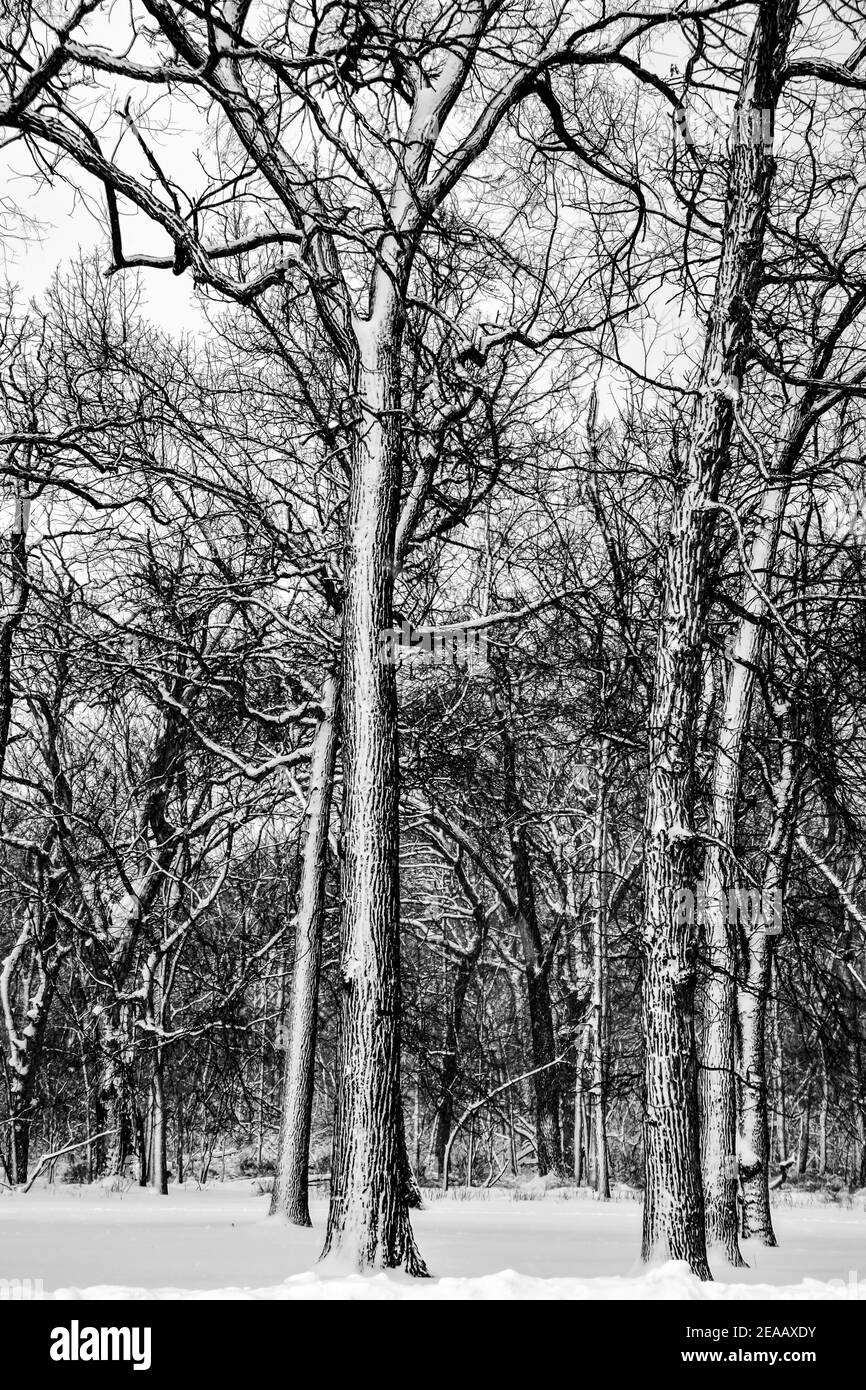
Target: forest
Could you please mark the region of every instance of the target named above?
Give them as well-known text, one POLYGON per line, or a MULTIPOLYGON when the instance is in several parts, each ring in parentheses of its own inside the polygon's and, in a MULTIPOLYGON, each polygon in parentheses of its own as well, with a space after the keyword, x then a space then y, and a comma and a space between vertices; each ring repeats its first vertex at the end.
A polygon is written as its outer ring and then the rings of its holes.
POLYGON ((550 1192, 641 1204, 635 1258, 682 1261, 699 1281, 747 1265, 751 1248, 777 1246, 777 1202, 796 1193, 838 1203, 866 1190, 866 35, 863 0, 212 0, 0 0, 0 232, 5 272, 0 300, 0 1185, 17 1200, 63 1184, 170 1191, 248 1178, 289 1228, 320 1224, 318 1248, 355 1268, 430 1273, 415 1216, 459 1196, 550 1192), (46 266, 38 292, 21 289, 19 271, 36 254, 46 266))

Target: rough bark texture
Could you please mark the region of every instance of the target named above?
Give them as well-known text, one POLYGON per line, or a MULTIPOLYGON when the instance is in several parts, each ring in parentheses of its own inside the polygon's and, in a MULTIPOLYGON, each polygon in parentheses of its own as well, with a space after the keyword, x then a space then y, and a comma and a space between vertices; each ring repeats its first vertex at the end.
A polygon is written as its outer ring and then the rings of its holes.
MULTIPOLYGON (((785 485, 769 490, 763 500, 757 531, 749 552, 748 576, 754 576, 745 596, 749 615, 741 620, 732 648, 713 766, 711 827, 714 842, 707 847, 704 866, 704 884, 707 902, 707 977, 704 1000, 702 1095, 702 1152, 708 1245, 717 1245, 733 1266, 745 1264, 738 1246, 738 1185, 735 1056, 735 1024, 737 1008, 737 925, 727 909, 735 862, 735 830, 741 781, 743 745, 749 721, 757 669, 762 647, 762 616, 766 610, 765 591, 774 562, 789 487, 785 485)), ((766 1077, 759 1083, 766 1097, 766 1077)), ((763 955, 761 941, 755 947, 763 955)), ((751 1016, 748 993, 745 998, 751 1016)))
POLYGON ((405 1148, 401 1106, 399 1048, 400 1002, 397 721, 395 671, 380 655, 380 638, 391 626, 391 567, 399 487, 399 336, 395 309, 383 295, 371 319, 358 326, 357 400, 361 418, 356 430, 349 503, 343 643, 342 738, 344 781, 338 1089, 329 1218, 323 1256, 339 1256, 354 1268, 403 1266, 414 1275, 426 1273, 411 1231, 404 1170, 405 1148))
MULTIPOLYGON (((694 781, 695 736, 707 585, 708 551, 720 482, 729 458, 732 431, 751 335, 751 317, 760 281, 762 252, 775 160, 758 138, 732 141, 720 263, 705 343, 684 479, 673 514, 665 562, 661 616, 649 730, 649 779, 645 828, 644 1021, 646 1109, 645 1134, 646 1172, 643 1255, 685 1259, 700 1278, 711 1277, 706 1255, 704 1202, 700 1168, 694 1016, 695 955, 692 925, 678 909, 677 894, 695 886, 694 781)), ((795 3, 761 5, 743 66, 739 98, 740 111, 774 110, 779 78, 796 13, 795 3)))
MULTIPOLYGON (((711 826, 714 842, 708 846, 703 877, 708 901, 707 946, 708 977, 705 991, 702 1141, 708 1240, 721 1246, 731 1263, 740 1263, 736 1239, 736 1187, 731 1143, 736 1131, 733 1009, 737 963, 736 926, 721 909, 732 881, 743 746, 760 662, 777 552, 791 484, 792 471, 808 435, 815 392, 809 388, 790 406, 775 454, 774 470, 779 482, 764 493, 748 558, 744 599, 746 610, 734 638, 714 757, 711 826)), ((770 984, 764 965, 769 971, 773 951, 757 941, 758 962, 751 959, 752 933, 745 939, 745 989, 740 993, 748 1018, 740 1017, 740 1030, 752 1028, 749 978, 761 982, 763 1027, 770 984)), ((832 332, 818 340, 809 375, 818 382, 831 367, 835 341, 861 309, 856 295, 843 306, 832 332)), ((783 839, 789 834, 790 758, 776 794, 770 854, 778 860, 783 839)), ((762 1212, 759 1235, 771 1234, 768 1190, 762 1199, 748 1198, 749 1207, 762 1212)), ((767 1076, 753 1082, 758 1104, 767 1112, 767 1076)), ((767 1181, 768 1152, 761 1172, 745 1178, 749 1192, 767 1181)), ((781 871, 778 861, 764 883, 781 889, 781 871)), ((780 1120, 784 1132, 784 1098, 779 1075, 780 1120)), ((766 1064, 765 1041, 761 1041, 760 1058, 766 1064)))
MULTIPOLYGON (((111 1131, 96 1143, 95 1174, 96 1178, 118 1178, 124 1175, 127 1162, 135 1151, 137 1130, 135 1106, 123 1055, 122 1023, 117 1018, 104 1017, 100 1020, 99 1041, 101 1051, 98 1074, 96 1101, 96 1128, 99 1133, 111 1131)), ((119 1012, 117 1005, 110 1013, 119 1012)))
POLYGON ((9 1047, 6 1069, 10 1128, 9 1163, 10 1177, 13 1185, 27 1182, 32 1128, 37 1111, 36 1087, 47 1023, 54 994, 54 977, 45 964, 45 953, 53 948, 55 929, 50 920, 43 936, 35 920, 29 919, 0 971, 0 992, 9 1047), (17 1013, 13 1006, 13 996, 16 988, 23 993, 17 1013))
POLYGON ((290 1000, 285 1035, 285 1063, 277 1170, 270 1212, 283 1214, 294 1225, 311 1226, 308 1190, 310 1137, 312 1116, 319 985, 325 897, 328 831, 337 747, 338 681, 334 673, 325 680, 322 690, 322 712, 314 740, 305 820, 290 1000))

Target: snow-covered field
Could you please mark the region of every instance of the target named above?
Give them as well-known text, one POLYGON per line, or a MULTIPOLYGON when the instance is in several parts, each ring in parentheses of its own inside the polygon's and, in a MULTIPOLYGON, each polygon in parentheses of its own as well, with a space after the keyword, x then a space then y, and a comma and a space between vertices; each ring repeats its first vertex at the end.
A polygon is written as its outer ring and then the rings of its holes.
POLYGON ((866 1299, 866 1211, 817 1205, 777 1210, 779 1250, 746 1245, 750 1269, 734 1271, 716 1267, 717 1283, 703 1286, 673 1263, 647 1273, 638 1266, 640 1207, 634 1200, 600 1204, 590 1199, 515 1201, 505 1196, 473 1201, 435 1201, 413 1216, 418 1240, 434 1278, 422 1282, 399 1275, 347 1276, 315 1267, 322 1240, 325 1203, 314 1204, 314 1230, 293 1229, 267 1217, 268 1198, 252 1192, 249 1183, 235 1182, 200 1190, 174 1188, 167 1198, 134 1187, 123 1193, 67 1185, 0 1196, 0 1280, 41 1280, 46 1295, 125 1298, 189 1296, 201 1298, 523 1298, 724 1299, 729 1298, 866 1299))

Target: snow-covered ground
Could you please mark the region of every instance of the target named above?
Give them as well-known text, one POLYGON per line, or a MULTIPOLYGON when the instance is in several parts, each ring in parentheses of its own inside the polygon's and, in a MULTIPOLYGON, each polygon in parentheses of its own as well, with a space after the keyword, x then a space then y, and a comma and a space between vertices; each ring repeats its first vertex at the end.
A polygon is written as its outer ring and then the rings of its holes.
POLYGON ((434 1278, 423 1282, 398 1275, 342 1276, 315 1268, 322 1241, 325 1203, 313 1205, 314 1230, 293 1229, 267 1217, 268 1198, 252 1192, 249 1183, 235 1181, 203 1190, 175 1189, 166 1197, 133 1187, 125 1192, 61 1185, 0 1196, 0 1280, 41 1279, 45 1294, 105 1298, 178 1297, 180 1293, 199 1298, 529 1298, 718 1299, 723 1298, 866 1299, 866 1212, 860 1202, 850 1209, 821 1205, 777 1209, 778 1250, 746 1244, 747 1270, 730 1271, 715 1264, 716 1284, 700 1284, 673 1263, 647 1273, 638 1264, 640 1205, 633 1200, 600 1204, 591 1199, 515 1201, 506 1196, 474 1201, 435 1201, 412 1216, 419 1243, 434 1278))

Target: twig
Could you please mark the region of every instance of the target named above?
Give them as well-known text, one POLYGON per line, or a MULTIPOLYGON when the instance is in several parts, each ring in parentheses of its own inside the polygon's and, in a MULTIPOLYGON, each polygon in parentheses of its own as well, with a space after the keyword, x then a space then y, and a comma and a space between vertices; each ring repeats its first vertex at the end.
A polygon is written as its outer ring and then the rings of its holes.
POLYGON ((42 1171, 48 1164, 67 1153, 87 1145, 97 1140, 108 1136, 117 1133, 119 1126, 66 1146, 61 1149, 42 1156, 38 1163, 32 1175, 24 1187, 22 1192, 27 1193, 42 1171))

